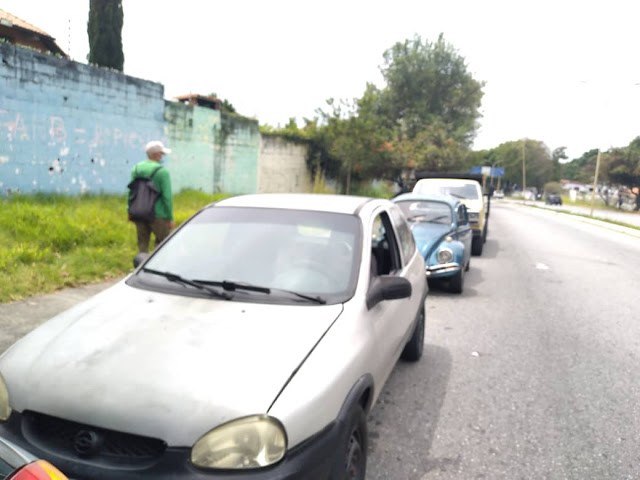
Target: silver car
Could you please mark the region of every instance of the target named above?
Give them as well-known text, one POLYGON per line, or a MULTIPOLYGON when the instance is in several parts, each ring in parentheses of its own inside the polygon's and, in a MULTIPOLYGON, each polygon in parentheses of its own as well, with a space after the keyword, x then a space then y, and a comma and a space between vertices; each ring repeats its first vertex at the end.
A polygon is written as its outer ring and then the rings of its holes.
POLYGON ((17 342, 0 357, 0 435, 48 460, 74 479, 284 479, 365 479, 367 443, 366 417, 399 357, 415 362, 422 356, 427 288, 424 263, 407 224, 397 206, 387 200, 331 195, 275 194, 233 197, 204 208, 173 233, 152 255, 137 260, 138 268, 122 282, 50 320, 17 342))

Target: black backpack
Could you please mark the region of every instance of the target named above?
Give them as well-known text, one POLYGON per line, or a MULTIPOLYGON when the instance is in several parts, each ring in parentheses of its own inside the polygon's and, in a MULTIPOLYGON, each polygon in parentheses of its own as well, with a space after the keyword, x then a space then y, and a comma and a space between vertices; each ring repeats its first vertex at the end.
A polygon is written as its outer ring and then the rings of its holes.
POLYGON ((154 210, 155 204, 160 195, 160 192, 152 180, 153 176, 163 167, 159 165, 148 178, 142 177, 137 177, 128 184, 129 192, 128 212, 131 220, 136 221, 152 222, 155 218, 155 212, 154 210))

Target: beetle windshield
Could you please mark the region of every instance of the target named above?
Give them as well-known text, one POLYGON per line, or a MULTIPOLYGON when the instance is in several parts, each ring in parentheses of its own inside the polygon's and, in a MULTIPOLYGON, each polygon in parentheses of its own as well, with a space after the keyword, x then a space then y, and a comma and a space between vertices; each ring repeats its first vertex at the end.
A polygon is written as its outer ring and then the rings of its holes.
POLYGON ((396 203, 398 205, 409 222, 419 222, 436 223, 450 225, 453 221, 452 211, 450 206, 446 203, 433 201, 424 201, 409 200, 405 201, 400 201, 396 203))
MULTIPOLYGON (((357 216, 336 213, 243 207, 212 207, 202 211, 176 232, 154 254, 145 265, 145 268, 206 284, 223 282, 265 287, 269 292, 235 288, 234 298, 252 301, 282 301, 280 297, 302 299, 283 294, 285 290, 290 292, 321 297, 332 303, 350 298, 353 294, 360 261, 360 222, 357 216)), ((145 275, 144 268, 139 274, 147 281, 168 283, 159 275, 145 275)), ((166 288, 185 289, 174 282, 166 288)), ((188 294, 200 294, 197 288, 188 294)))

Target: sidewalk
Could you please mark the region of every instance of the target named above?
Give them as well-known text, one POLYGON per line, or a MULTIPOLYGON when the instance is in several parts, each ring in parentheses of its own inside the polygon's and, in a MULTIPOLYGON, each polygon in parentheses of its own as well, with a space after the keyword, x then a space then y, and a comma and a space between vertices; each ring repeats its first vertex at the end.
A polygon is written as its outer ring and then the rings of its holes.
POLYGON ((10 303, 0 304, 0 354, 18 339, 48 319, 107 288, 117 283, 120 279, 97 284, 92 284, 79 287, 65 289, 54 293, 35 296, 28 299, 10 303))
POLYGON ((492 205, 500 203, 514 205, 533 207, 555 212, 559 214, 574 214, 573 218, 587 223, 596 224, 607 229, 624 233, 631 236, 640 238, 640 212, 622 211, 593 208, 593 216, 590 215, 591 211, 590 207, 585 207, 565 204, 561 206, 546 205, 543 201, 526 201, 511 199, 503 199, 501 200, 492 200, 492 205), (609 222, 616 222, 625 224, 632 227, 627 227, 609 222))

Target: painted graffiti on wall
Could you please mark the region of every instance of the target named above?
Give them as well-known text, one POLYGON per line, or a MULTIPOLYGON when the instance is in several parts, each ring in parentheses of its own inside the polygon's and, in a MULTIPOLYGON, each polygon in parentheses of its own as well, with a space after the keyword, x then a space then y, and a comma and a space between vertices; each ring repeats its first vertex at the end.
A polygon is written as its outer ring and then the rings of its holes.
POLYGON ((117 128, 106 128, 96 125, 91 128, 72 128, 70 132, 62 117, 53 115, 48 117, 44 122, 40 122, 36 119, 31 119, 29 127, 22 113, 13 114, 5 110, 0 110, 0 119, 4 116, 14 116, 7 121, 1 122, 0 126, 4 128, 7 142, 11 145, 15 142, 26 142, 47 140, 49 146, 66 145, 68 140, 76 144, 87 144, 92 148, 97 148, 103 146, 110 146, 130 148, 141 148, 145 143, 144 139, 137 132, 124 130, 117 128))
POLYGON ((121 193, 127 182, 132 164, 144 158, 144 146, 148 140, 158 138, 158 125, 135 125, 113 117, 87 119, 87 114, 72 112, 68 115, 39 113, 32 114, 1 109, 0 114, 0 138, 5 139, 0 145, 0 191, 5 193, 28 192, 39 190, 64 193, 84 193, 89 191, 121 193))

